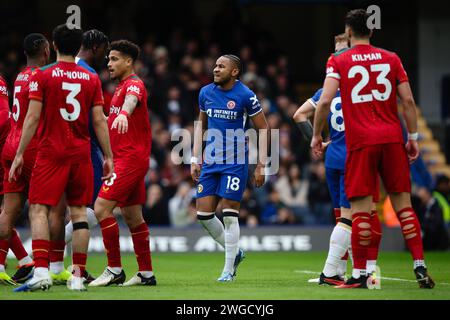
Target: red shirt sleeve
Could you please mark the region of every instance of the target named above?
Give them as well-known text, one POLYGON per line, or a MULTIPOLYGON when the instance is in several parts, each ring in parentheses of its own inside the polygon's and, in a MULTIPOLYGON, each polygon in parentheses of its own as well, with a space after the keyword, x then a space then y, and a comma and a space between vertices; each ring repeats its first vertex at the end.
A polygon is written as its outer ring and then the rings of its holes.
POLYGON ((6 82, 1 76, 0 79, 0 98, 5 98, 8 102, 8 90, 6 82))
POLYGON ((44 84, 42 71, 39 70, 31 76, 29 86, 29 99, 32 100, 43 101, 44 93, 44 84))
POLYGON ((125 96, 129 95, 133 95, 137 97, 139 102, 141 102, 142 99, 144 94, 145 89, 144 85, 142 81, 131 79, 133 80, 129 80, 124 88, 126 93, 125 96))
POLYGON ((341 77, 337 62, 334 55, 331 55, 328 60, 327 62, 326 69, 326 77, 330 77, 335 79, 339 81, 341 78, 341 77))
POLYGON ((94 95, 94 101, 93 106, 104 106, 104 101, 101 83, 99 78, 97 77, 96 76, 95 81, 96 81, 94 95))
POLYGON ((397 85, 403 82, 407 82, 409 81, 408 76, 399 57, 396 54, 395 56, 395 61, 396 77, 397 85))

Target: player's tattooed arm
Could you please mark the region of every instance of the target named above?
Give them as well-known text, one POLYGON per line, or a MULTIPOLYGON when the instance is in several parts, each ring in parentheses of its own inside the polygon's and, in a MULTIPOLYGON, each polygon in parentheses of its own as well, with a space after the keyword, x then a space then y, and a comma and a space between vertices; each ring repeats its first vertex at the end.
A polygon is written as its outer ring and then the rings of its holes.
POLYGON ((208 120, 206 112, 200 112, 199 116, 198 121, 195 122, 194 127, 194 144, 192 152, 191 165, 191 174, 193 181, 198 182, 201 170, 201 166, 200 165, 202 157, 203 145, 203 136, 205 131, 207 127, 208 120))
POLYGON ((327 117, 330 111, 330 106, 332 101, 336 94, 339 87, 339 81, 331 77, 327 77, 324 82, 323 90, 319 101, 317 104, 314 121, 313 131, 313 135, 311 143, 311 147, 313 151, 314 156, 321 157, 324 149, 322 136, 321 135, 325 125, 327 117))
POLYGON ((132 114, 136 107, 138 103, 138 98, 134 95, 129 94, 125 96, 125 100, 120 113, 113 122, 111 129, 116 129, 117 127, 118 132, 122 134, 126 133, 128 130, 128 117, 132 114))
POLYGON ((268 155, 270 143, 270 133, 269 126, 265 117, 264 112, 259 112, 251 118, 252 122, 254 126, 258 131, 259 140, 258 157, 258 164, 254 172, 255 186, 259 187, 263 185, 265 180, 265 167, 267 164, 268 155))
POLYGON ((104 170, 102 180, 106 180, 110 179, 112 175, 114 170, 112 149, 111 148, 109 135, 107 123, 103 111, 103 107, 99 105, 100 106, 94 106, 92 110, 92 123, 97 137, 103 152, 104 157, 103 172, 104 170))
POLYGON ((408 136, 408 141, 406 147, 407 152, 410 163, 414 162, 418 158, 419 154, 419 149, 417 141, 417 119, 416 106, 412 91, 409 82, 406 81, 399 84, 397 88, 398 90, 398 95, 404 108, 403 116, 406 122, 407 127, 409 135, 408 136))
POLYGON ((25 118, 23 127, 22 134, 17 152, 14 160, 11 167, 9 175, 9 181, 11 182, 16 179, 16 173, 20 174, 22 169, 23 163, 23 155, 26 149, 34 135, 38 127, 42 109, 42 102, 35 100, 30 100, 29 106, 27 114, 25 118))
POLYGON ((293 117, 293 118, 301 132, 302 132, 303 137, 309 142, 311 141, 313 134, 313 128, 311 123, 308 118, 312 116, 314 113, 314 106, 308 101, 306 101, 295 113, 293 117))

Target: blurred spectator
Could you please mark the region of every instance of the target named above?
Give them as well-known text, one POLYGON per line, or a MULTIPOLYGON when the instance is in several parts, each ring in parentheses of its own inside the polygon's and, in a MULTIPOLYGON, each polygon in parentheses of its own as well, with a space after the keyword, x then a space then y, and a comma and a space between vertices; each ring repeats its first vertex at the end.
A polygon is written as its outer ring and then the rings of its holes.
POLYGON ((161 186, 157 184, 152 184, 147 190, 147 200, 143 208, 143 213, 144 219, 147 224, 158 225, 169 225, 168 205, 163 193, 161 186))
POLYGON ((450 197, 450 179, 446 176, 442 175, 437 178, 435 190, 433 192, 433 196, 437 201, 440 208, 442 210, 444 222, 446 225, 450 226, 450 203, 449 205, 450 197))
POLYGON ((265 224, 292 224, 296 222, 295 216, 293 212, 288 208, 285 205, 281 200, 278 191, 274 188, 269 195, 269 200, 264 207, 261 216, 261 221, 265 224))
POLYGON ((241 207, 239 216, 239 220, 240 224, 245 225, 251 227, 257 226, 259 223, 258 216, 260 211, 260 207, 257 200, 252 192, 250 188, 246 188, 243 195, 243 199, 241 203, 241 207))
POLYGON ((423 187, 420 187, 417 193, 417 195, 421 201, 420 211, 419 217, 421 217, 421 221, 423 244, 425 250, 447 250, 449 247, 449 236, 443 218, 443 213, 437 201, 427 189, 423 187))
POLYGON ((332 206, 327 185, 325 171, 325 167, 323 161, 319 161, 311 165, 311 175, 310 179, 308 196, 310 207, 314 214, 316 218, 317 223, 322 224, 328 224, 332 223, 332 206))
POLYGON ((170 224, 175 227, 183 227, 191 225, 196 223, 196 211, 195 200, 193 198, 195 191, 188 182, 184 182, 180 184, 176 193, 169 201, 168 205, 169 211, 170 224))

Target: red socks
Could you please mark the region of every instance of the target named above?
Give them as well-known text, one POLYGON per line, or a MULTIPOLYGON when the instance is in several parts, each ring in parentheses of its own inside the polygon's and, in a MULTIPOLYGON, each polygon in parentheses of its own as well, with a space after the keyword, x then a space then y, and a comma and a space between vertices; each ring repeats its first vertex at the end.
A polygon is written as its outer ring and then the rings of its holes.
POLYGON ((100 221, 100 224, 102 232, 103 240, 107 255, 108 263, 108 267, 121 267, 120 245, 119 238, 119 227, 117 222, 114 217, 110 217, 100 221))
POLYGON ((377 260, 379 251, 379 246, 381 241, 382 235, 382 228, 379 219, 378 212, 374 209, 371 214, 371 227, 372 235, 371 242, 369 246, 367 256, 367 260, 377 260))
POLYGON ((150 249, 149 236, 149 231, 148 227, 144 222, 142 224, 133 229, 130 229, 131 234, 135 253, 139 268, 139 271, 152 271, 151 253, 150 249))
POLYGON ((366 270, 367 255, 369 246, 371 242, 372 235, 371 228, 370 213, 364 212, 358 212, 353 214, 352 231, 351 239, 352 249, 354 264, 354 269, 359 269, 366 270))
POLYGON ((5 265, 6 258, 9 250, 9 245, 8 240, 0 240, 0 263, 1 265, 5 265))
POLYGON ((64 257, 65 241, 63 240, 57 240, 53 241, 50 241, 50 251, 49 256, 50 262, 54 263, 55 262, 62 262, 64 261, 64 257))
POLYGON ((28 254, 25 249, 17 232, 16 229, 12 229, 12 233, 10 238, 9 241, 9 246, 16 257, 18 261, 28 256, 28 254))
POLYGON ((73 273, 75 276, 82 277, 84 274, 86 268, 87 254, 85 253, 81 253, 75 252, 72 254, 73 268, 73 273))
POLYGON ((424 260, 422 239, 421 236, 421 227, 417 217, 414 211, 410 206, 401 210, 397 212, 397 216, 400 222, 402 230, 403 235, 407 246, 414 260, 424 260))
POLYGON ((48 270, 49 264, 49 254, 50 244, 48 240, 32 240, 32 248, 35 265, 36 268, 47 268, 48 270))

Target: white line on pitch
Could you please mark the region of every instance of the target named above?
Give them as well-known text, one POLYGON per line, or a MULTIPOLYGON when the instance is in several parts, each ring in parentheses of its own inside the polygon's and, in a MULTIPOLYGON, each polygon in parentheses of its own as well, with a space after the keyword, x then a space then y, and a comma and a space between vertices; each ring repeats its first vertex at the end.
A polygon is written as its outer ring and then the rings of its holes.
MULTIPOLYGON (((397 278, 385 277, 381 277, 381 279, 386 280, 396 281, 407 282, 417 282, 414 280, 403 279, 397 278)), ((318 272, 307 270, 294 270, 295 273, 312 274, 316 275, 319 274, 320 276, 320 272, 318 272)), ((440 282, 438 282, 438 284, 445 285, 450 285, 450 283, 440 282)))

